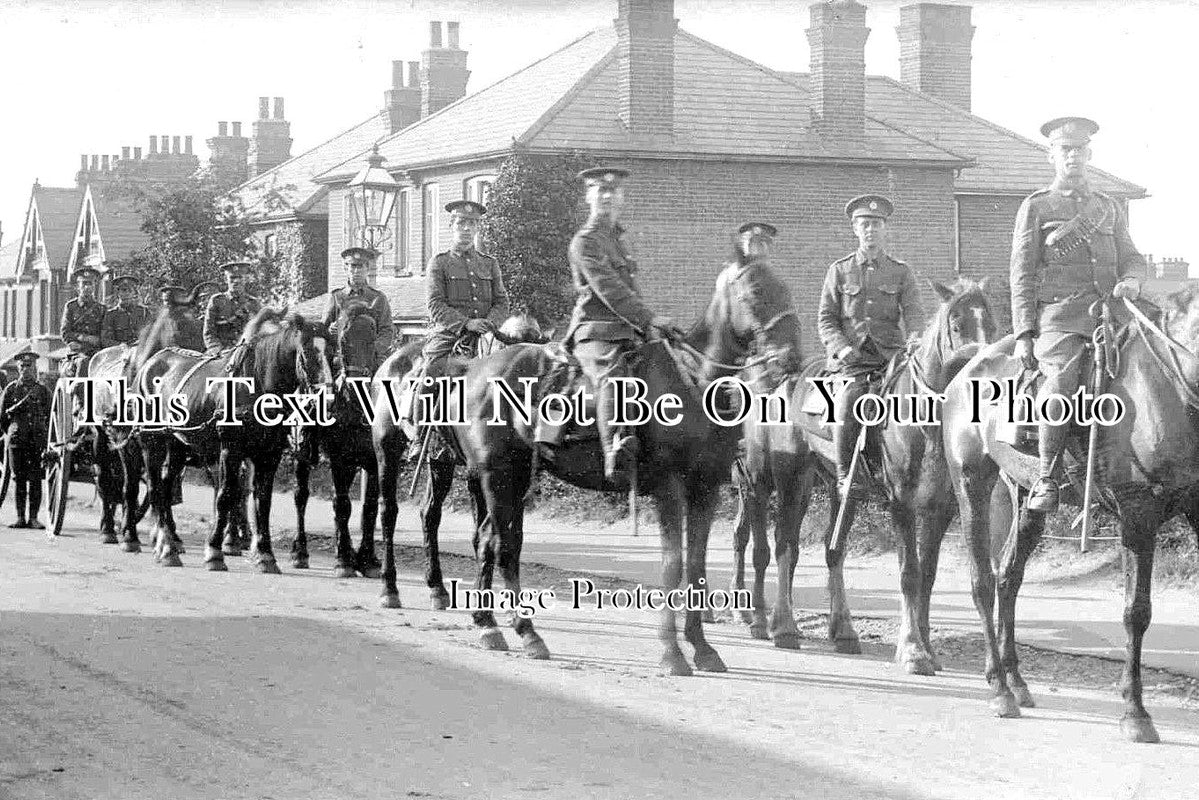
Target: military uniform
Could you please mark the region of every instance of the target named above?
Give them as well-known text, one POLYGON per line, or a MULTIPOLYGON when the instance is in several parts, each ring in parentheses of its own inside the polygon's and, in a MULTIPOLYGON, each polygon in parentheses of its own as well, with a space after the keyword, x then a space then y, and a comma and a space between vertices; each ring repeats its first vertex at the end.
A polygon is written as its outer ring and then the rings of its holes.
POLYGON ((452 249, 435 255, 428 264, 426 283, 427 305, 431 328, 424 347, 424 357, 430 365, 449 355, 460 334, 469 339, 472 345, 478 334, 463 331, 464 324, 471 319, 487 319, 498 328, 507 318, 510 312, 509 301, 498 264, 493 257, 479 252, 473 246, 461 251, 452 249))
POLYGON ((347 306, 353 303, 360 303, 366 306, 368 314, 374 319, 376 326, 375 357, 376 365, 384 360, 391 349, 394 339, 394 324, 389 303, 385 294, 369 286, 358 287, 344 286, 330 293, 329 302, 324 313, 323 322, 331 334, 340 334, 336 327, 347 306))
MULTIPOLYGON (((872 257, 864 248, 854 252, 829 266, 821 294, 818 312, 818 333, 827 353, 829 372, 854 380, 837 397, 836 418, 840 423, 834 430, 840 480, 846 480, 860 426, 852 412, 854 402, 868 391, 871 377, 886 366, 892 357, 905 346, 908 335, 923 329, 925 320, 915 276, 909 265, 882 252, 872 257)), ((864 195, 848 202, 845 213, 853 220, 862 216, 886 219, 894 210, 889 200, 875 195, 864 195)))
POLYGON ((246 325, 262 308, 260 301, 251 295, 244 293, 234 297, 228 290, 213 295, 210 299, 204 318, 203 337, 205 347, 210 354, 230 348, 236 345, 246 325))
POLYGON ((150 310, 140 303, 135 303, 128 306, 117 305, 107 310, 104 315, 100 335, 101 347, 108 347, 118 344, 132 345, 136 343, 140 332, 150 321, 150 310))
MULTIPOLYGON (((1110 297, 1119 282, 1136 283, 1145 270, 1146 262, 1133 243, 1121 208, 1111 197, 1090 189, 1085 180, 1066 181, 1059 177, 1048 187, 1033 193, 1023 201, 1015 219, 1010 274, 1013 327, 1017 338, 1034 337, 1034 354, 1045 380, 1039 394, 1073 395, 1079 384, 1085 357, 1096 323, 1089 310, 1100 299, 1110 297)), ((1046 123, 1041 131, 1055 142, 1064 142, 1073 147, 1084 147, 1099 126, 1083 118, 1063 118, 1046 123)), ((1041 479, 1049 478, 1068 431, 1066 426, 1039 424, 1041 479)), ((1051 510, 1057 505, 1056 486, 1035 487, 1028 506, 1035 510, 1051 510)), ((1123 314, 1120 304, 1112 304, 1118 318, 1123 314)))
POLYGON ((17 508, 17 524, 11 527, 25 527, 27 519, 30 526, 41 527, 37 519, 41 504, 43 471, 42 458, 45 449, 51 401, 50 391, 36 379, 21 378, 9 384, 0 395, 0 426, 7 434, 7 453, 15 485, 14 495, 17 508))

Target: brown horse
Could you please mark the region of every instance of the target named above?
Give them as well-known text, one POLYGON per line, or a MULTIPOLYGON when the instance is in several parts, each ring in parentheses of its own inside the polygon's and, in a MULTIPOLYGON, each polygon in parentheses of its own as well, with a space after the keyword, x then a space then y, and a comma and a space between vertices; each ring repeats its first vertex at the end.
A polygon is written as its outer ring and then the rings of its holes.
POLYGON ((170 493, 190 454, 201 464, 217 467, 217 519, 204 551, 208 570, 225 571, 222 542, 242 500, 240 477, 243 460, 249 460, 253 466, 255 521, 252 559, 262 573, 279 573, 271 545, 269 522, 274 475, 286 444, 286 426, 259 424, 249 411, 254 399, 266 395, 279 396, 328 389, 332 378, 324 354, 324 327, 311 325, 295 314, 284 315, 273 309, 264 309, 248 324, 242 338, 243 345, 230 356, 211 357, 172 348, 151 357, 139 373, 140 389, 147 396, 179 394, 186 398, 188 419, 184 425, 169 425, 156 432, 144 431, 140 437, 150 482, 152 503, 157 515, 156 552, 164 566, 181 566, 170 493), (227 411, 222 385, 208 386, 208 380, 227 377, 252 379, 253 389, 237 388, 233 402, 241 425, 217 425, 227 411), (156 386, 148 382, 150 374, 162 376, 156 386))
MULTIPOLYGON (((739 502, 734 532, 734 589, 744 589, 745 550, 753 534, 753 613, 741 612, 755 638, 771 638, 778 648, 799 649, 799 637, 792 606, 792 586, 801 527, 818 473, 830 487, 835 486, 835 453, 819 414, 811 417, 801 409, 817 389, 805 378, 819 374, 823 360, 808 365, 803 376, 784 390, 789 397, 793 425, 761 425, 752 418, 745 423, 745 455, 736 466, 739 502), (764 577, 771 556, 767 536, 767 507, 772 492, 779 498, 774 539, 779 576, 774 610, 767 622, 764 577)), ((885 491, 898 542, 902 597, 902 622, 896 658, 909 673, 932 674, 937 667, 929 638, 929 605, 941 541, 956 511, 936 426, 885 423, 871 429, 867 442, 867 460, 885 491)), ((995 337, 995 325, 985 295, 985 284, 961 278, 953 288, 931 282, 941 302, 937 313, 909 353, 902 355, 884 388, 892 397, 915 398, 921 407, 942 390, 979 347, 995 337)), ((829 517, 824 541, 830 603, 829 636, 837 652, 856 654, 861 650, 846 596, 843 569, 846 537, 834 548, 831 537, 839 508, 839 496, 831 487, 829 517)), ((854 500, 846 510, 846 530, 853 520, 854 500)), ((901 406, 905 421, 911 422, 911 411, 901 406)))
MULTIPOLYGON (((1140 667, 1143 636, 1150 622, 1150 592, 1156 532, 1168 520, 1181 512, 1193 526, 1199 523, 1199 390, 1199 360, 1195 321, 1199 319, 1199 303, 1193 293, 1172 296, 1166 307, 1167 329, 1187 337, 1179 343, 1133 306, 1126 304, 1134 319, 1117 338, 1118 356, 1107 391, 1123 401, 1124 415, 1115 425, 1100 428, 1096 452, 1097 493, 1102 504, 1116 516, 1125 555, 1125 626, 1128 642, 1121 687, 1126 709, 1120 727, 1130 741, 1155 743, 1160 738, 1143 703, 1140 667)), ((1008 423, 1006 403, 988 404, 992 392, 985 387, 976 395, 975 380, 1016 378, 1022 370, 1010 336, 979 353, 947 386, 942 430, 950 474, 956 491, 964 533, 968 537, 974 602, 981 618, 987 649, 985 676, 994 694, 990 705, 998 716, 1014 717, 1035 704, 1019 671, 1015 643, 1015 605, 1026 563, 1044 531, 1044 514, 1018 507, 1037 471, 1036 454, 1019 452, 998 435, 1008 423), (1011 506, 996 481, 1002 471, 1020 487, 1011 506), (991 558, 991 532, 1006 538, 996 574, 991 558), (991 516, 993 502, 1018 515, 1014 527, 999 514, 991 516), (981 397, 981 424, 974 421, 975 397, 981 397), (994 607, 998 598, 998 634, 994 607)), ((1086 444, 1081 431, 1072 431, 1068 450, 1079 464, 1086 462, 1086 444)), ((1074 485, 1074 502, 1081 498, 1079 469, 1066 469, 1074 485)))
MULTIPOLYGON (((680 588, 684 565, 683 532, 686 528, 686 597, 703 595, 706 582, 706 549, 720 484, 726 482, 740 436, 739 426, 721 426, 704 411, 702 396, 718 378, 732 376, 743 367, 750 348, 756 344, 761 359, 791 373, 800 367, 799 328, 787 287, 763 261, 754 261, 742 266, 730 265, 719 274, 715 292, 703 316, 679 345, 658 339, 643 346, 633 360, 631 374, 645 383, 649 404, 670 396, 678 397, 677 425, 655 418, 635 428, 640 445, 636 491, 653 495, 659 515, 662 553, 662 588, 668 592, 680 588)), ((475 587, 489 594, 497 562, 511 597, 520 597, 519 562, 523 536, 524 498, 532 476, 536 432, 509 403, 493 404, 493 381, 503 382, 518 398, 523 394, 522 380, 532 380, 535 396, 556 383, 549 370, 557 357, 545 346, 519 345, 471 363, 465 374, 465 402, 471 424, 452 429, 470 469, 478 475, 487 508, 477 552, 481 564, 475 587), (495 413, 504 424, 487 424, 495 413)), ((556 476, 579 487, 606 490, 626 488, 609 485, 604 477, 599 439, 565 437, 541 459, 556 476)), ((695 667, 702 671, 725 671, 725 663, 704 637, 700 604, 687 602, 684 635, 695 650, 695 667)), ((663 670, 672 676, 693 674, 677 641, 675 611, 663 603, 659 627, 663 670)), ((513 623, 527 657, 549 658, 549 652, 530 619, 514 614, 513 623)), ((503 651, 508 647, 490 609, 472 614, 485 648, 503 651)))
POLYGON ((378 463, 371 436, 371 428, 349 380, 370 377, 375 370, 376 323, 364 303, 352 303, 342 314, 334 360, 336 393, 331 406, 332 425, 302 429, 300 446, 297 450, 295 474, 296 479, 295 504, 297 515, 297 534, 292 546, 292 563, 295 568, 307 569, 309 560, 305 519, 309 493, 310 472, 323 452, 329 461, 335 494, 333 505, 335 532, 335 577, 350 578, 359 573, 368 578, 380 577, 381 565, 375 553, 374 539, 379 497, 378 463), (350 488, 360 469, 364 474, 365 485, 361 513, 361 536, 358 551, 354 551, 349 531, 349 521, 352 509, 350 488))

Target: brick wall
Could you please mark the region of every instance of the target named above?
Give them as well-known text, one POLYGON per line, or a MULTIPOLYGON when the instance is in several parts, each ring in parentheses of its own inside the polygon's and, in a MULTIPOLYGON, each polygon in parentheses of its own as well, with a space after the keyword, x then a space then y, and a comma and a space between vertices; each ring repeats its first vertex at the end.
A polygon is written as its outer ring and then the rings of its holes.
POLYGON ((968 196, 958 196, 960 235, 960 270, 963 275, 978 280, 991 275, 988 297, 997 324, 1002 334, 1011 332, 1009 273, 1013 226, 1022 197, 1006 196, 968 196))

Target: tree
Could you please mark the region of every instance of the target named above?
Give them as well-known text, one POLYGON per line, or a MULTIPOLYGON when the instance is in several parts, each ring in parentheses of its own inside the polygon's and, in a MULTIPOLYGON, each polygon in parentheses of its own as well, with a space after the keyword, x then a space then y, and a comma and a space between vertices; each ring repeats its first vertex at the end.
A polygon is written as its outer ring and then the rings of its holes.
POLYGON ((536 155, 516 149, 501 165, 488 202, 488 214, 483 218, 482 231, 485 250, 496 258, 501 269, 514 311, 530 313, 545 327, 560 325, 569 314, 574 298, 568 255, 570 241, 585 217, 577 173, 593 164, 594 160, 580 153, 556 155, 536 155))

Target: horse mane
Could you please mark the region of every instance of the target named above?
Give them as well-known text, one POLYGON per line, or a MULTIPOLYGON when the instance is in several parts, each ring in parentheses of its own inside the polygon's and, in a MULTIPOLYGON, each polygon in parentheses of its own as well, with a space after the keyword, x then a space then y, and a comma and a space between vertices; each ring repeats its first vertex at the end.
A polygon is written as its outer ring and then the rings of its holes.
POLYGON ((942 299, 930 322, 917 338, 917 345, 924 358, 923 366, 927 378, 932 379, 934 375, 952 376, 964 366, 977 350, 977 346, 966 345, 958 351, 953 348, 950 333, 949 318, 964 304, 977 305, 981 303, 990 314, 990 304, 987 299, 983 282, 959 275, 951 285, 941 285, 953 293, 948 300, 942 299))

